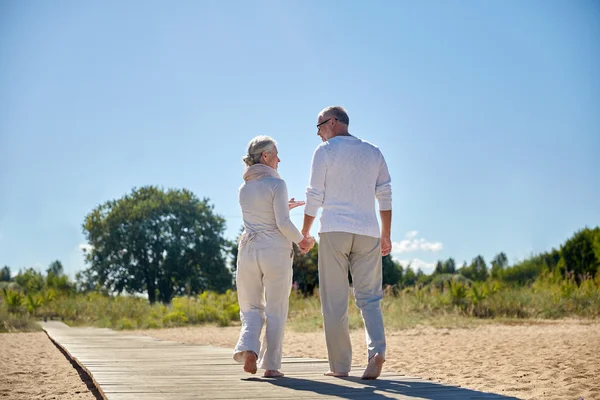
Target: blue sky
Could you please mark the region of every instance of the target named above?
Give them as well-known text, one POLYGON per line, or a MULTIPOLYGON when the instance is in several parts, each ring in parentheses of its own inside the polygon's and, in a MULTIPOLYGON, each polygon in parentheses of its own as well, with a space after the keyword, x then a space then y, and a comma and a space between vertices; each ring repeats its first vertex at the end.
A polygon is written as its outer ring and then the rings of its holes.
MULTIPOLYGON (((191 189, 199 198, 209 197, 217 213, 227 219, 227 238, 234 239, 242 223, 237 197, 243 167, 241 160, 250 138, 262 133, 278 140, 282 174, 291 197, 304 198, 313 151, 320 142, 315 127, 318 112, 327 105, 346 106, 350 117, 350 132, 381 147, 392 177, 394 200, 393 238, 395 258, 429 270, 436 260, 454 257, 459 264, 481 254, 488 261, 503 250, 512 262, 559 245, 580 227, 600 225, 600 6, 595 1, 384 1, 362 2, 322 1, 126 1, 0 1, 0 266, 45 268, 59 258, 70 275, 85 267, 80 247, 86 242, 81 227, 85 216, 96 206, 144 185, 191 189)), ((301 225, 302 208, 291 211, 294 223, 301 225)))

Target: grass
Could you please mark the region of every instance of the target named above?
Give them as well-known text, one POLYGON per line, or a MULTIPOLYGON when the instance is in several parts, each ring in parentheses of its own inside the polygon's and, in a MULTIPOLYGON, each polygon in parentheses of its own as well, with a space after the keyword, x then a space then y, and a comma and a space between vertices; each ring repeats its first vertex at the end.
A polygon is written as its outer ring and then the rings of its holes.
POLYGON ((40 325, 36 323, 34 319, 31 318, 26 315, 22 315, 11 313, 0 307, 0 333, 5 332, 31 332, 40 331, 41 329, 40 325))
MULTIPOLYGON (((548 276, 538 279, 533 285, 521 287, 503 285, 497 282, 474 283, 453 282, 440 287, 434 285, 423 288, 412 287, 399 291, 388 288, 381 303, 386 329, 407 329, 419 326, 428 326, 438 328, 467 328, 489 323, 507 323, 534 322, 541 319, 577 318, 592 321, 600 316, 600 277, 585 280, 579 285, 572 279, 557 279, 548 276)), ((224 326, 239 324, 239 310, 236 293, 231 291, 221 294, 208 292, 192 297, 177 297, 168 305, 158 304, 150 305, 146 299, 132 296, 108 296, 98 293, 77 294, 43 293, 24 295, 6 288, 0 295, 0 332, 40 330, 34 320, 57 317, 71 325, 105 327, 123 330, 130 329, 146 329, 196 325, 208 323, 224 326)), ((305 297, 300 294, 291 293, 288 327, 294 331, 303 332, 322 330, 323 325, 319 295, 305 297)), ((363 324, 361 316, 350 295, 348 318, 350 329, 361 328, 363 324)))

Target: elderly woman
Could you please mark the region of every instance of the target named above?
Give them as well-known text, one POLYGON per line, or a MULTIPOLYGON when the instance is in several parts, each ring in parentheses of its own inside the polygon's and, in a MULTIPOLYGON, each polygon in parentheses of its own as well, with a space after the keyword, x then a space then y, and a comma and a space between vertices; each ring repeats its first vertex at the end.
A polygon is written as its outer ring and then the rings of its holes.
POLYGON ((244 364, 244 370, 252 374, 256 373, 258 367, 265 370, 264 377, 277 377, 284 376, 281 372, 282 344, 292 282, 292 261, 293 253, 292 242, 297 243, 304 253, 314 246, 314 238, 305 238, 289 219, 289 210, 305 203, 292 200, 288 201, 287 184, 278 176, 277 169, 280 161, 275 140, 266 136, 257 136, 249 142, 247 154, 243 159, 247 167, 243 174, 244 182, 239 190, 239 200, 243 215, 244 231, 240 237, 236 276, 238 298, 242 325, 239 340, 234 351, 234 360, 244 364), (266 331, 261 345, 259 339, 263 324, 266 319, 266 331))

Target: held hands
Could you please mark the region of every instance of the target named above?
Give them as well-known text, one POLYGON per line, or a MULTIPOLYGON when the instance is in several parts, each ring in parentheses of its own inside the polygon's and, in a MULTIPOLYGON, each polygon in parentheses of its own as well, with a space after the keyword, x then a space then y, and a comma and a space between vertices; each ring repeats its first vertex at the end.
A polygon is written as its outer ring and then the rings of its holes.
POLYGON ((295 201, 295 198, 291 198, 288 203, 289 210, 291 210, 295 208, 306 204, 305 203, 304 201, 295 201))
POLYGON ((315 243, 315 239, 313 237, 309 236, 305 236, 298 244, 300 248, 300 254, 306 254, 311 250, 315 243))

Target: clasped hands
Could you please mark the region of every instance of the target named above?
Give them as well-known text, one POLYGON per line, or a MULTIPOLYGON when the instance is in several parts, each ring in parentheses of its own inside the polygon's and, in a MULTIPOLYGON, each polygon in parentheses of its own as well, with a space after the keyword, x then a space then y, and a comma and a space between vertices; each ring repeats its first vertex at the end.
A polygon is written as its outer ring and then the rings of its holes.
MULTIPOLYGON (((316 240, 308 234, 304 234, 304 238, 298 243, 300 250, 300 254, 307 254, 314 245, 316 240)), ((289 210, 293 209, 300 206, 305 205, 305 201, 295 201, 295 198, 291 198, 288 203, 289 210)))
POLYGON ((304 255, 308 253, 312 248, 315 244, 315 240, 312 236, 308 235, 307 234, 298 244, 298 245, 300 249, 300 254, 304 255))

